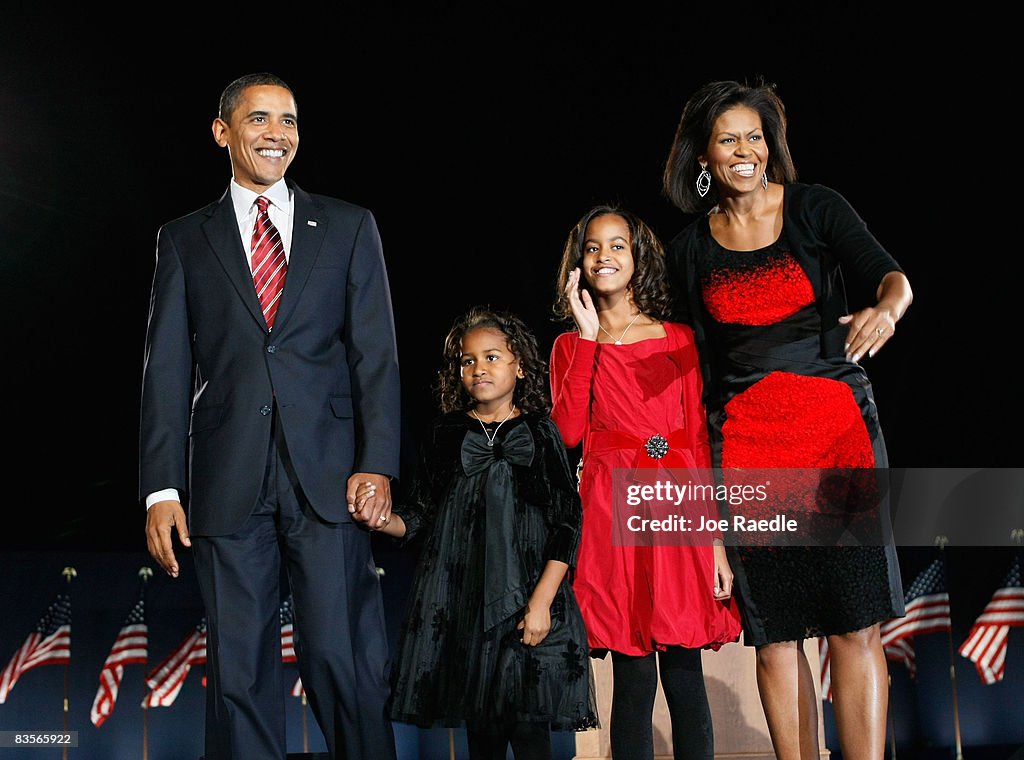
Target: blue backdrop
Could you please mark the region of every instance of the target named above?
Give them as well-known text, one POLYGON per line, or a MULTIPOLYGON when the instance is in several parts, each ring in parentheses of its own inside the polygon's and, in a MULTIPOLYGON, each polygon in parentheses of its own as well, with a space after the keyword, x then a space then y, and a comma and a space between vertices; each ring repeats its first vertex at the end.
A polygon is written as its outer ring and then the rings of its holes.
MULTIPOLYGON (((145 741, 149 760, 196 760, 201 756, 204 714, 203 667, 193 667, 173 705, 144 711, 139 706, 147 692, 144 682, 145 673, 169 654, 201 619, 202 611, 191 565, 186 555, 180 579, 173 580, 156 571, 146 587, 150 665, 127 665, 113 714, 98 728, 91 724, 89 716, 103 662, 136 596, 140 566, 156 567, 146 553, 0 552, 0 598, 4 617, 0 626, 0 657, 4 666, 37 623, 57 591, 68 586, 72 597, 71 664, 36 667, 23 675, 0 708, 0 731, 29 730, 58 731, 64 729, 63 698, 67 672, 68 729, 78 732, 79 747, 68 750, 68 757, 80 760, 117 760, 141 757, 145 741), (65 566, 75 567, 78 576, 68 585, 61 573, 65 566)), ((951 757, 955 741, 952 685, 949 674, 951 640, 944 634, 931 634, 915 638, 918 672, 912 681, 903 665, 892 662, 892 714, 899 756, 907 760, 913 757, 951 757)), ((1024 745, 1024 725, 1020 706, 1024 700, 1024 628, 1010 632, 1005 680, 992 686, 982 685, 972 663, 957 654, 954 658, 962 745, 965 749, 1024 745)), ((1010 549, 946 549, 955 650, 1006 572, 1012 555, 1010 549)), ((395 644, 415 555, 379 544, 376 555, 382 574, 390 639, 395 644)), ((400 760, 448 760, 450 735, 446 729, 423 731, 410 726, 395 725, 400 760)), ((299 698, 286 698, 289 753, 324 751, 324 743, 314 720, 299 698)), ((930 550, 916 549, 903 551, 905 586, 933 555, 930 550)), ((568 760, 574 755, 573 735, 557 733, 553 738, 556 760, 568 760)), ((830 704, 823 703, 828 744, 835 754, 837 746, 830 704)), ((454 731, 457 758, 466 758, 464 734, 454 731)), ((32 750, 30 758, 57 757, 60 750, 32 750)), ((0 749, 0 758, 25 756, 26 750, 0 749)), ((290 688, 298 675, 295 664, 285 665, 290 688)), ((979 758, 977 749, 964 754, 966 758, 979 758)))

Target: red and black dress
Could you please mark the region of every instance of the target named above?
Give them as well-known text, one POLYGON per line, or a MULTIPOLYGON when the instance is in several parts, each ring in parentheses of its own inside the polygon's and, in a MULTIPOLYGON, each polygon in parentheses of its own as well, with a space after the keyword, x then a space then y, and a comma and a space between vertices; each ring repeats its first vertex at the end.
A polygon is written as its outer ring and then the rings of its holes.
MULTIPOLYGON (((725 472, 733 468, 780 468, 878 472, 889 466, 871 386, 862 366, 845 358, 846 327, 837 321, 847 310, 842 274, 856 275, 876 287, 886 273, 901 268, 873 237, 848 203, 836 192, 819 185, 792 184, 785 187, 782 234, 771 246, 753 251, 729 251, 714 240, 706 217, 696 220, 671 242, 670 273, 683 295, 682 307, 694 328, 704 375, 713 465, 725 472)), ((745 644, 755 645, 849 632, 903 614, 903 599, 896 550, 880 524, 875 539, 844 547, 810 540, 787 546, 732 543, 730 548, 743 618, 745 644)), ((883 503, 874 513, 875 520, 885 521, 887 513, 883 503)))

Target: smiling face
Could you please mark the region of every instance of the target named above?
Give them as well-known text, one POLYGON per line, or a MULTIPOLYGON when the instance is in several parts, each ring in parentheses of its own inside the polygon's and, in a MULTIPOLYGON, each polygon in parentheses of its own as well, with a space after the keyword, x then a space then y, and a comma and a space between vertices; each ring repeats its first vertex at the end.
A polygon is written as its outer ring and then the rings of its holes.
POLYGON ((245 88, 228 122, 218 118, 213 121, 213 133, 217 144, 228 149, 234 178, 238 184, 260 194, 282 178, 295 155, 299 140, 295 101, 289 89, 272 85, 258 85, 245 88))
POLYGON ((495 414, 502 410, 510 409, 517 380, 524 376, 520 360, 509 350, 506 336, 500 330, 489 327, 479 327, 467 332, 461 342, 461 381, 467 392, 477 403, 476 410, 481 414, 495 414))
POLYGON ((627 221, 617 214, 604 214, 593 219, 588 223, 583 244, 583 256, 581 264, 583 276, 596 297, 611 296, 628 290, 634 273, 631 233, 627 221))
POLYGON ((715 122, 709 141, 706 154, 700 157, 702 162, 706 161, 720 195, 727 196, 740 194, 762 189, 762 176, 767 169, 768 145, 764 136, 761 118, 757 111, 746 106, 737 106, 722 113, 715 122))

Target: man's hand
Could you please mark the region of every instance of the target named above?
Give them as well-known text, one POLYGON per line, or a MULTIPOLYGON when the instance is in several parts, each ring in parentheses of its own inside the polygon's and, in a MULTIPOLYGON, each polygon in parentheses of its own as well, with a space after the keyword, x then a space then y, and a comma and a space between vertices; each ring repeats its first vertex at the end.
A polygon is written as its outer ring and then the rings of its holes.
POLYGON ((146 528, 147 545, 150 554, 171 577, 178 577, 180 569, 173 550, 173 532, 176 527, 178 537, 184 547, 190 547, 191 545, 185 512, 180 502, 173 500, 165 500, 153 504, 147 511, 146 528))
POLYGON ((377 473, 354 473, 348 480, 346 497, 349 511, 354 521, 362 524, 370 530, 382 530, 391 520, 392 499, 390 489, 390 481, 388 477, 377 473))

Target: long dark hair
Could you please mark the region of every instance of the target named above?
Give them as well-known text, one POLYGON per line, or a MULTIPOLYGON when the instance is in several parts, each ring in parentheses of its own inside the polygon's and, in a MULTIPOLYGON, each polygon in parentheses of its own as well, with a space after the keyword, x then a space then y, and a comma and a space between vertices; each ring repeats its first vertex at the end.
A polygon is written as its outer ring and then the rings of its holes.
POLYGON ((496 311, 484 306, 475 306, 455 320, 445 339, 442 362, 435 389, 440 409, 443 413, 472 409, 476 403, 462 384, 462 340, 470 331, 480 328, 492 328, 504 334, 510 352, 520 361, 523 377, 517 380, 512 400, 522 411, 546 414, 550 411, 549 389, 546 363, 541 358, 536 338, 521 318, 510 312, 496 311))
POLYGON ((746 106, 758 112, 769 152, 766 174, 771 181, 785 183, 797 181, 797 174, 788 146, 786 133, 787 121, 784 104, 778 95, 774 84, 760 80, 752 86, 729 80, 707 83, 697 90, 685 104, 664 169, 662 191, 675 206, 686 213, 705 213, 719 202, 717 189, 713 183, 707 195, 702 199, 696 190, 696 182, 701 169, 697 158, 706 153, 715 122, 721 114, 737 106, 746 106))
MULTIPOLYGON (((617 215, 625 221, 630 233, 630 244, 634 265, 634 271, 630 284, 633 304, 642 312, 656 319, 663 320, 669 318, 671 301, 665 277, 666 267, 663 245, 652 229, 634 213, 615 205, 607 204, 594 206, 581 217, 572 228, 565 243, 556 283, 556 291, 553 312, 558 321, 569 322, 573 319, 565 289, 569 276, 573 269, 582 266, 587 227, 596 218, 607 215, 617 215)), ((580 277, 581 286, 590 290, 585 278, 580 277)))

